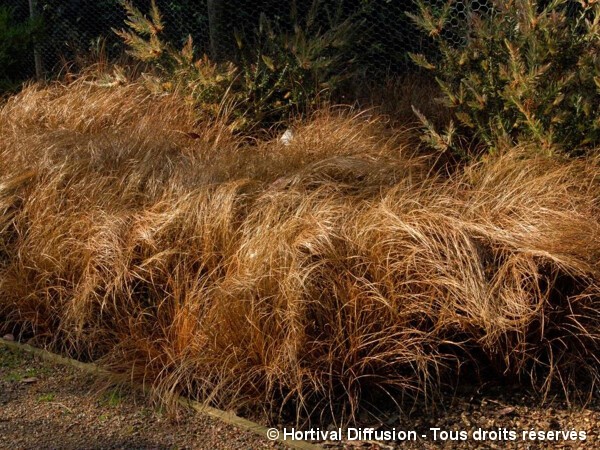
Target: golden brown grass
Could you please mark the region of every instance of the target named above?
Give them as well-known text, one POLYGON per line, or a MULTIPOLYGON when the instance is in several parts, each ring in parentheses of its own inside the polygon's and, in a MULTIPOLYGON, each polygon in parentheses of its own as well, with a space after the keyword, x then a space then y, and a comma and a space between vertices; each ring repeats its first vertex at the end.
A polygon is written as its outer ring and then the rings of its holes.
POLYGON ((442 385, 473 381, 472 376, 515 377, 545 391, 557 384, 568 390, 597 382, 600 319, 600 228, 598 204, 600 166, 595 159, 565 161, 533 156, 524 148, 447 173, 432 169, 432 158, 418 157, 411 137, 388 131, 375 119, 345 111, 327 110, 296 126, 296 139, 288 147, 273 139, 246 145, 219 124, 202 125, 176 96, 151 97, 135 82, 106 89, 81 80, 65 86, 28 87, 0 109, 0 332, 11 331, 83 358, 93 359, 151 385, 167 400, 176 391, 222 406, 263 408, 265 414, 294 410, 297 419, 333 417, 338 421, 352 420, 361 407, 378 404, 384 396, 398 402, 425 395, 433 399, 442 385))

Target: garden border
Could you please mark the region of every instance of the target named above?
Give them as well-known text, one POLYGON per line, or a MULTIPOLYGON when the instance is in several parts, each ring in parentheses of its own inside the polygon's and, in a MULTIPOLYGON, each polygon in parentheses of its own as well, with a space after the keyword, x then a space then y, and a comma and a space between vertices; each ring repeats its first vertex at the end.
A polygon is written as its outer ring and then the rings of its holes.
MULTIPOLYGON (((232 425, 253 433, 267 440, 267 432, 269 428, 238 416, 236 414, 205 405, 199 402, 177 395, 176 398, 177 403, 185 407, 190 407, 199 413, 208 415, 221 421, 227 424, 232 425)), ((39 348, 26 344, 7 340, 0 338, 0 345, 13 350, 23 351, 37 356, 46 361, 71 366, 91 374, 106 375, 111 375, 111 372, 101 368, 92 363, 85 363, 53 353, 47 350, 39 348)), ((301 441, 297 440, 289 441, 280 437, 274 440, 290 448, 302 450, 313 450, 322 449, 322 447, 306 441, 301 441)))

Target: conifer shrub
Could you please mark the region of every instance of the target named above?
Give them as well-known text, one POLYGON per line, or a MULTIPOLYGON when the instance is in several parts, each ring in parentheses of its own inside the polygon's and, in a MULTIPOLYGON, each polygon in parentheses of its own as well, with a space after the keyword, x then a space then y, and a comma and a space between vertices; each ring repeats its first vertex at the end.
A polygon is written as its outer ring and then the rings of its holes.
MULTIPOLYGON (((420 66, 434 73, 444 95, 443 102, 452 109, 459 124, 458 131, 478 138, 493 150, 522 141, 532 142, 545 151, 552 153, 580 154, 600 143, 600 3, 595 1, 554 0, 543 2, 535 0, 491 0, 491 13, 484 15, 467 11, 465 18, 465 31, 462 44, 457 46, 445 38, 445 29, 451 18, 458 13, 451 0, 442 8, 433 8, 421 0, 417 0, 419 13, 409 15, 419 28, 430 36, 437 45, 440 56, 433 58, 420 54, 411 54, 412 59, 420 66)), ((449 147, 447 138, 444 146, 449 147)))
POLYGON ((285 28, 262 15, 255 36, 247 36, 237 32, 235 37, 239 54, 235 61, 213 61, 207 54, 197 58, 191 36, 180 51, 163 38, 165 28, 160 12, 153 0, 148 17, 128 1, 121 2, 127 13, 127 30, 115 30, 127 45, 129 53, 137 59, 149 64, 153 71, 145 76, 147 84, 154 93, 182 92, 205 120, 226 115, 233 131, 246 132, 279 124, 296 114, 309 111, 338 86, 348 73, 349 59, 344 57, 353 28, 351 20, 342 20, 341 15, 332 14, 326 28, 317 18, 323 6, 320 0, 314 0, 307 17, 291 17, 294 26, 285 28))

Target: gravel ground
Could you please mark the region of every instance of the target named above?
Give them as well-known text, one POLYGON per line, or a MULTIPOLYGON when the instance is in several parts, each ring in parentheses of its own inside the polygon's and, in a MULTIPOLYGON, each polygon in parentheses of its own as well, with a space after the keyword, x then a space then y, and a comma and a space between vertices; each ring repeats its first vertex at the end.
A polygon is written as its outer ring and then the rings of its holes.
MULTIPOLYGON (((488 389, 484 395, 476 393, 454 396, 448 395, 436 414, 423 408, 409 417, 391 416, 385 423, 373 422, 369 425, 377 430, 415 431, 417 436, 415 440, 375 445, 371 448, 402 449, 579 449, 600 449, 600 402, 597 398, 583 407, 570 406, 564 401, 558 400, 550 401, 542 406, 540 399, 514 388, 505 388, 488 389), (484 431, 497 433, 493 435, 482 436, 484 431), (585 440, 580 439, 584 432, 585 440), (467 433, 461 437, 460 432, 467 433), (515 433, 511 438, 510 431, 515 433)), ((364 448, 365 443, 349 442, 340 443, 323 441, 323 446, 331 448, 364 448)))
POLYGON ((0 345, 0 449, 7 449, 220 449, 242 449, 285 448, 255 434, 224 423, 211 417, 191 411, 182 411, 176 421, 152 407, 142 394, 115 389, 99 392, 97 380, 91 375, 85 374, 74 368, 50 363, 23 352, 16 353, 0 345))
MULTIPOLYGON (((74 368, 44 361, 25 352, 16 352, 0 346, 0 449, 244 449, 285 448, 253 433, 190 410, 182 411, 176 420, 157 409, 140 393, 117 389, 99 391, 97 378, 74 368)), ((333 449, 350 448, 373 449, 421 449, 456 448, 475 449, 600 448, 600 399, 596 398, 584 407, 571 407, 563 401, 555 400, 541 407, 539 400, 517 388, 500 387, 486 390, 485 394, 464 392, 457 396, 448 395, 436 413, 419 406, 410 417, 388 414, 385 423, 364 418, 360 427, 379 430, 416 431, 416 440, 400 442, 378 442, 374 439, 319 441, 323 447, 333 449), (476 430, 496 431, 496 439, 475 440, 474 434, 476 430), (541 441, 539 433, 531 436, 530 432, 575 432, 575 438, 557 433, 541 441), (460 431, 466 433, 466 440, 461 440, 460 431), (516 432, 511 440, 510 432, 516 432), (579 439, 584 432, 585 440, 579 439), (444 432, 453 432, 447 437, 444 432)), ((347 438, 347 430, 342 430, 342 437, 347 438)))

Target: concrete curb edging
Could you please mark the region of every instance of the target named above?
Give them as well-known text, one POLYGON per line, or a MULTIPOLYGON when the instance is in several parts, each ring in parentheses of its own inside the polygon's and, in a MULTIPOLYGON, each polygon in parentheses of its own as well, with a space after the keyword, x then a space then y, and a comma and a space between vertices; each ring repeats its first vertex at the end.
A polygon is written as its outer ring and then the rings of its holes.
MULTIPOLYGON (((234 413, 207 406, 193 400, 178 396, 176 401, 182 406, 191 408, 198 412, 218 419, 223 422, 251 432, 267 440, 267 433, 269 428, 238 416, 234 413)), ((85 363, 58 355, 43 349, 38 348, 30 345, 6 340, 0 338, 0 345, 13 350, 23 351, 37 356, 46 361, 71 366, 91 374, 105 375, 109 375, 112 373, 92 363, 85 363)), ((304 450, 321 450, 323 447, 304 441, 295 440, 290 442, 280 437, 272 441, 278 442, 290 448, 304 450)))

